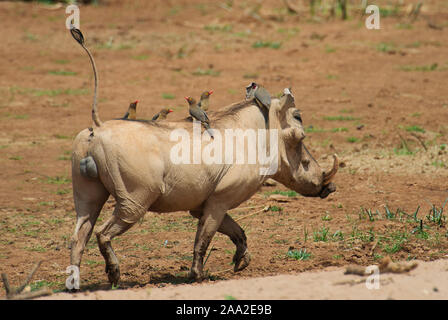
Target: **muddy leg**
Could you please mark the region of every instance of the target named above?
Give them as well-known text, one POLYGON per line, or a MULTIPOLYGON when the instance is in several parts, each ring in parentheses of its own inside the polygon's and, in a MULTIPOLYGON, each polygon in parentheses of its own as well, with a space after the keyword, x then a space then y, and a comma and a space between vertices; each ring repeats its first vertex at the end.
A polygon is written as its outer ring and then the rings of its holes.
POLYGON ((234 272, 241 271, 249 265, 250 261, 250 255, 247 249, 247 239, 245 235, 244 230, 227 214, 226 214, 218 230, 218 232, 222 233, 228 236, 236 246, 236 250, 235 254, 233 258, 234 266, 234 272))
POLYGON ((113 285, 117 285, 120 278, 119 262, 117 258, 111 245, 111 240, 115 237, 122 234, 136 223, 128 223, 122 220, 117 213, 119 210, 117 205, 114 212, 113 216, 104 224, 96 234, 100 251, 103 256, 105 260, 106 266, 105 271, 108 275, 109 282, 113 285))
MULTIPOLYGON (((249 265, 250 261, 250 255, 247 249, 247 239, 243 229, 226 213, 222 222, 220 226, 217 231, 228 236, 236 246, 236 250, 235 254, 233 258, 234 266, 234 272, 241 271, 249 265)), ((202 215, 202 211, 190 211, 190 213, 194 218, 200 219, 202 215)))
POLYGON ((82 255, 86 245, 90 238, 95 224, 103 206, 110 195, 100 182, 89 182, 83 181, 79 186, 74 178, 74 195, 75 209, 77 213, 77 221, 74 233, 71 239, 71 265, 80 266, 82 255))
POLYGON ((220 209, 216 207, 208 205, 204 210, 202 215, 199 219, 195 241, 194 248, 192 268, 189 276, 197 281, 201 281, 203 278, 203 262, 206 251, 213 237, 221 224, 223 219, 225 215, 225 210, 220 209))

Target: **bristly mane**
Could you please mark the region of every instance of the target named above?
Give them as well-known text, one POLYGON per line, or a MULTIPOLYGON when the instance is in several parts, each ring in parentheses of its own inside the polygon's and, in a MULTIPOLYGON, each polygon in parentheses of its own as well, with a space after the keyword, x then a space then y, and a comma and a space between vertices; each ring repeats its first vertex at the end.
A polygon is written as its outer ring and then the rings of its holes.
MULTIPOLYGON (((223 110, 212 111, 212 110, 208 111, 209 117, 212 117, 212 121, 220 120, 226 117, 231 116, 237 116, 240 111, 252 105, 257 106, 257 104, 253 101, 255 100, 250 100, 246 101, 247 100, 239 102, 233 104, 229 106, 227 106, 227 108, 223 110)), ((177 121, 188 122, 192 122, 192 120, 191 116, 178 120, 177 121)))
POLYGON ((111 119, 114 120, 119 120, 123 121, 136 122, 143 123, 157 127, 164 128, 171 128, 163 123, 154 121, 155 120, 137 119, 136 119, 118 118, 116 119, 111 119))
MULTIPOLYGON (((236 117, 240 111, 250 106, 259 106, 252 99, 247 101, 243 101, 235 103, 229 106, 225 110, 211 111, 208 112, 211 117, 213 117, 213 121, 219 120, 231 116, 236 117)), ((162 128, 171 128, 167 126, 162 122, 157 122, 152 120, 134 119, 129 119, 119 118, 114 120, 131 121, 143 123, 154 126, 162 128)), ((192 122, 191 116, 179 120, 169 121, 170 123, 181 122, 192 122)))
POLYGON ((235 103, 228 107, 227 109, 223 110, 219 110, 214 112, 210 112, 211 115, 217 120, 221 119, 228 116, 237 116, 238 113, 242 110, 248 107, 253 105, 257 106, 254 102, 254 100, 247 100, 236 103, 235 103))

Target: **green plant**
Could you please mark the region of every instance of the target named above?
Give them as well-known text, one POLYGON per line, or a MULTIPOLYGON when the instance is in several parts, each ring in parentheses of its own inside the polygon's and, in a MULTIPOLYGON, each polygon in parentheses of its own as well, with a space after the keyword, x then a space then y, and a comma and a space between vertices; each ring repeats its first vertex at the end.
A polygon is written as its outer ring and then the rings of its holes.
POLYGON ((57 134, 52 135, 57 139, 71 139, 71 137, 65 135, 57 134))
POLYGON ((358 118, 356 118, 352 116, 344 116, 340 115, 338 116, 326 116, 323 118, 324 120, 333 121, 350 121, 361 120, 358 118))
POLYGON ((31 291, 35 291, 43 288, 44 287, 49 287, 53 285, 54 284, 45 280, 39 280, 30 284, 31 291))
POLYGON ((408 126, 404 129, 406 129, 406 131, 411 132, 418 132, 425 133, 425 130, 422 128, 416 125, 412 126, 408 126))
POLYGON ((275 212, 279 212, 283 211, 283 208, 279 206, 271 206, 270 205, 269 210, 275 212))
POLYGON ((347 140, 348 142, 353 143, 358 142, 359 140, 359 138, 353 137, 348 137, 347 140))
POLYGON ((394 148, 393 150, 396 155, 413 155, 416 153, 410 149, 406 141, 400 136, 401 141, 401 145, 400 148, 394 148))
POLYGON ((431 208, 428 215, 425 217, 429 220, 428 221, 435 223, 441 227, 446 220, 446 218, 444 215, 444 208, 448 200, 448 197, 440 208, 437 208, 435 205, 431 204, 431 208))
POLYGON ((211 76, 215 77, 219 76, 221 72, 220 71, 216 71, 212 69, 205 69, 197 68, 192 74, 192 75, 197 76, 211 76))
POLYGON ((308 260, 311 256, 311 253, 307 252, 306 249, 302 249, 298 250, 294 249, 295 250, 290 250, 287 252, 287 256, 294 259, 298 261, 308 260))
POLYGON ((205 25, 204 28, 205 30, 209 31, 230 32, 233 30, 233 25, 227 24, 223 25, 205 25))
POLYGON ((412 234, 415 234, 416 237, 422 239, 427 240, 429 237, 429 233, 424 230, 425 227, 427 227, 423 225, 423 220, 420 220, 418 227, 411 231, 412 234))
POLYGON ((306 227, 304 229, 304 242, 307 242, 308 236, 308 231, 306 227))
POLYGON ((57 70, 53 71, 49 71, 48 73, 52 75, 69 76, 73 76, 77 75, 77 72, 68 71, 64 70, 57 70))
POLYGON ((330 131, 334 132, 348 132, 348 129, 344 127, 339 127, 341 128, 335 128, 330 131))
POLYGON ((342 241, 344 240, 344 236, 342 231, 341 230, 337 230, 337 231, 333 233, 332 237, 334 241, 342 241))
POLYGON ((377 50, 377 51, 389 53, 397 51, 396 50, 396 48, 394 44, 392 43, 387 43, 381 42, 383 43, 379 43, 376 48, 377 50))
POLYGON ((167 93, 163 93, 162 96, 163 99, 167 99, 171 100, 175 98, 175 95, 173 94, 167 93))
POLYGON ((279 49, 282 45, 282 43, 280 42, 278 42, 264 41, 259 40, 255 42, 252 45, 253 48, 266 48, 279 49))
POLYGON ((430 65, 417 66, 413 66, 405 65, 400 67, 401 70, 403 71, 410 72, 414 71, 425 72, 435 71, 438 67, 438 63, 434 63, 430 65))
POLYGON ((306 133, 319 132, 325 132, 325 129, 312 126, 313 125, 311 125, 306 128, 305 127, 305 131, 306 133))
POLYGON ((376 215, 379 219, 381 216, 381 215, 379 211, 377 209, 376 212, 372 212, 372 210, 370 209, 364 209, 362 206, 361 209, 359 213, 359 218, 360 220, 365 218, 367 216, 371 222, 375 221, 375 217, 376 215))
POLYGON ((132 59, 137 60, 145 60, 149 58, 149 55, 143 54, 139 55, 132 56, 132 59))
POLYGON ((62 184, 66 184, 71 183, 71 179, 68 178, 64 176, 57 176, 55 177, 48 177, 46 181, 45 182, 49 184, 58 184, 58 185, 62 184))
POLYGON ((58 64, 67 64, 71 61, 63 59, 61 59, 53 61, 58 64))
POLYGON ((328 238, 329 228, 322 226, 321 229, 313 232, 313 236, 314 242, 320 242, 318 241, 327 242, 328 240, 328 238))
POLYGON ((328 53, 333 53, 337 50, 336 49, 328 45, 326 45, 325 48, 325 52, 328 53))
POLYGON ((327 79, 331 80, 335 79, 339 79, 339 76, 331 74, 327 74, 326 77, 327 79))
POLYGON ((278 194, 290 197, 295 197, 299 195, 297 192, 290 190, 286 191, 274 190, 275 191, 266 192, 266 195, 277 194, 278 194))

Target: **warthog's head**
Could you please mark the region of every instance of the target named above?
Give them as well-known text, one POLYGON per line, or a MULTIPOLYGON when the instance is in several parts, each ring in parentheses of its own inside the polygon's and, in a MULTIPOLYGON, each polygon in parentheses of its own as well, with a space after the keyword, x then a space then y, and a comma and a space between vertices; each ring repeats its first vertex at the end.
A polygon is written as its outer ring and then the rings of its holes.
POLYGON ((303 142, 305 135, 300 111, 296 108, 294 98, 289 89, 285 89, 283 96, 279 99, 273 99, 269 111, 269 121, 270 129, 279 129, 279 169, 273 178, 293 190, 305 196, 319 196, 323 199, 336 190, 336 186, 330 181, 335 175, 339 166, 337 157, 335 155, 333 167, 329 172, 324 172, 305 146, 303 142))

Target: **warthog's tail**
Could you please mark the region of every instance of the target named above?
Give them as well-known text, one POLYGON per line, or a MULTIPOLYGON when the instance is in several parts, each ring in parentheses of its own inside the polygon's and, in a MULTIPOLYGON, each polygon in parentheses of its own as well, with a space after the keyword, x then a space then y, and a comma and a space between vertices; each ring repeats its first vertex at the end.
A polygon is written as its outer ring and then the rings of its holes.
POLYGON ((85 45, 84 44, 84 37, 80 30, 74 27, 73 26, 70 30, 72 36, 82 47, 87 53, 90 59, 93 68, 95 84, 94 90, 94 94, 92 112, 92 119, 94 123, 99 128, 102 124, 101 120, 100 120, 97 108, 97 100, 98 78, 96 66, 96 65, 92 55, 85 45))

